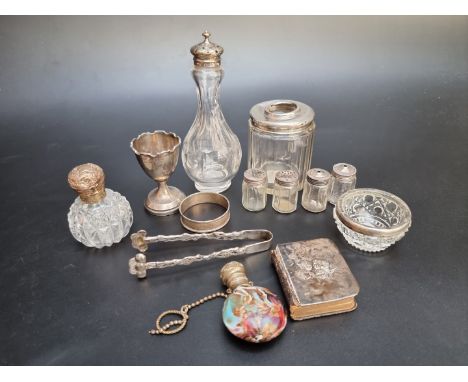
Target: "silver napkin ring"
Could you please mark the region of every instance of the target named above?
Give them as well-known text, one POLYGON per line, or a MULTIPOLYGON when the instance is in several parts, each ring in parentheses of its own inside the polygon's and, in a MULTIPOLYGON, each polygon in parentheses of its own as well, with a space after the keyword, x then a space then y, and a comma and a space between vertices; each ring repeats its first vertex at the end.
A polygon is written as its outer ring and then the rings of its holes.
POLYGON ((189 231, 200 233, 210 232, 218 230, 225 226, 230 221, 230 204, 228 199, 223 195, 212 192, 199 192, 187 196, 181 203, 179 207, 180 219, 182 225, 189 231), (200 220, 188 217, 186 213, 190 208, 201 204, 215 204, 224 208, 226 210, 219 216, 210 220, 200 220))
POLYGON ((162 242, 189 241, 197 241, 201 239, 222 240, 257 240, 257 242, 239 247, 234 247, 214 252, 203 256, 199 254, 182 258, 163 261, 151 262, 146 262, 146 257, 143 253, 139 253, 134 257, 129 260, 129 273, 139 278, 145 278, 148 269, 158 269, 181 265, 189 265, 195 262, 203 261, 220 258, 225 258, 261 252, 269 249, 274 235, 268 230, 258 229, 260 230, 247 230, 231 232, 227 233, 223 232, 218 232, 194 234, 167 235, 147 236, 147 231, 141 230, 131 235, 132 246, 141 252, 145 252, 148 248, 148 244, 162 242))

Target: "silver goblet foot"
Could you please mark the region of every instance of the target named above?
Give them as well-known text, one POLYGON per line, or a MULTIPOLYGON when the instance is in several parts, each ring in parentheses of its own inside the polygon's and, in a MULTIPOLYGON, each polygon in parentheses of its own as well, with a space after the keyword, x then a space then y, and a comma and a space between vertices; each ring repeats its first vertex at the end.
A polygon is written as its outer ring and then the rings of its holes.
POLYGON ((147 197, 144 204, 145 208, 151 213, 158 216, 164 216, 173 214, 177 211, 181 202, 186 196, 184 193, 177 188, 172 186, 168 186, 165 182, 163 187, 162 185, 150 191, 147 197))

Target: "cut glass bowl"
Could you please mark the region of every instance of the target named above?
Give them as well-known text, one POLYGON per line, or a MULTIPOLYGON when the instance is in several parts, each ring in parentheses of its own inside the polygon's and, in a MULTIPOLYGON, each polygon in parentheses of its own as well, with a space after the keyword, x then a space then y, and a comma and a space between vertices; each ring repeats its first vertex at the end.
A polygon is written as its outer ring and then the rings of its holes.
POLYGON ((339 198, 334 209, 333 214, 336 223, 339 230, 349 244, 363 251, 370 252, 378 252, 387 248, 402 238, 411 226, 411 212, 407 204, 400 198, 388 192, 369 188, 362 188, 348 191, 339 198))

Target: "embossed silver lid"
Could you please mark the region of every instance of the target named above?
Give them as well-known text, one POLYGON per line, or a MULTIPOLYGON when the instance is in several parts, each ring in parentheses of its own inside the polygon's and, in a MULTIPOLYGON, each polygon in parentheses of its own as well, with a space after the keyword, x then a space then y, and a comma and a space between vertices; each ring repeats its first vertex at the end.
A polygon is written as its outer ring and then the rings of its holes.
POLYGON ((275 183, 276 183, 283 186, 291 186, 298 185, 298 181, 299 179, 298 174, 296 171, 292 170, 281 170, 283 171, 278 171, 275 176, 275 183))
POLYGON ((286 134, 297 133, 315 129, 314 119, 315 113, 311 107, 301 102, 290 100, 271 100, 259 103, 253 106, 250 111, 250 122, 252 126, 260 130, 267 131, 274 134, 286 134))
POLYGON ((357 172, 356 167, 350 164, 344 163, 338 163, 333 166, 332 173, 334 177, 339 178, 347 178, 355 176, 357 172))
POLYGON ((68 182, 71 188, 75 190, 79 195, 80 199, 85 203, 90 204, 98 203, 106 196, 105 187, 105 175, 103 169, 98 165, 91 163, 87 163, 75 167, 68 173, 68 182))
POLYGON ((246 183, 258 185, 265 184, 266 186, 267 180, 267 176, 265 171, 260 169, 252 168, 248 169, 244 172, 244 180, 246 183))
POLYGON ((313 168, 309 170, 308 170, 306 174, 306 178, 307 180, 310 184, 319 185, 324 185, 328 184, 331 178, 331 176, 329 172, 323 169, 317 168, 313 168))
POLYGON ((193 46, 190 51, 194 57, 194 65, 204 67, 216 67, 220 66, 221 56, 224 51, 223 47, 217 44, 210 41, 210 32, 206 31, 201 34, 204 38, 204 41, 200 43, 193 46))

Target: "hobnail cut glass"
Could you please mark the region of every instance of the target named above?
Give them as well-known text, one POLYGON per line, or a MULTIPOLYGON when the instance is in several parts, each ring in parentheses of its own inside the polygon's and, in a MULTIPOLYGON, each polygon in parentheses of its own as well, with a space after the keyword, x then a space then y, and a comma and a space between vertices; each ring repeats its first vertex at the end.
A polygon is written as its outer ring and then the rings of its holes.
POLYGON ((68 215, 69 228, 74 238, 78 241, 89 247, 101 248, 105 246, 110 246, 115 243, 119 242, 128 234, 133 222, 133 214, 129 203, 126 198, 117 192, 106 188, 106 196, 100 202, 92 204, 84 203, 78 196, 71 206, 68 215))
POLYGON ((387 192, 375 189, 354 189, 343 194, 338 200, 335 208, 333 214, 338 229, 349 244, 363 251, 370 252, 378 252, 384 250, 398 241, 405 235, 411 225, 411 211, 405 202, 397 196, 387 192))

